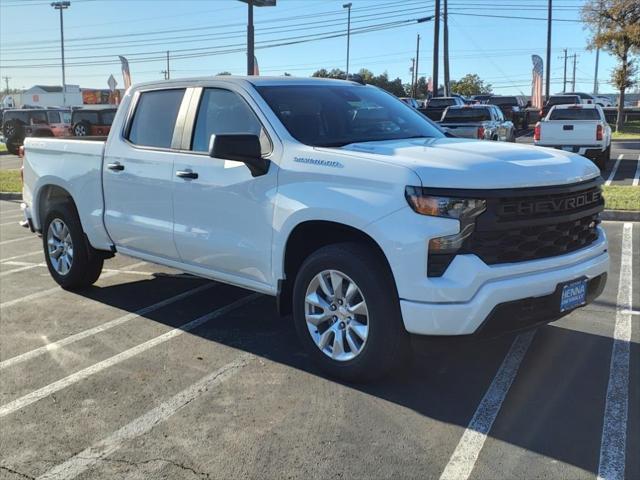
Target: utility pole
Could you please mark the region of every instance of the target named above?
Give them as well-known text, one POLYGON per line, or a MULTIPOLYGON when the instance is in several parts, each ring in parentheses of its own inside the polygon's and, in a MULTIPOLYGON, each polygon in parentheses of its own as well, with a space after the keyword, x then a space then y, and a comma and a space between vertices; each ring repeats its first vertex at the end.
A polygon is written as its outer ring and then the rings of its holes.
POLYGON ((56 1, 51 3, 51 5, 54 9, 59 10, 60 26, 61 50, 62 77, 62 79, 63 106, 66 106, 66 89, 65 66, 64 43, 63 11, 70 7, 70 1, 56 1))
POLYGON ((343 8, 346 8, 348 12, 347 33, 347 41, 346 62, 346 76, 348 80, 349 74, 349 67, 350 45, 350 17, 352 4, 351 2, 349 3, 343 4, 343 8))
POLYGON ((166 79, 169 80, 170 78, 170 58, 169 56, 170 54, 168 50, 166 53, 166 79))
POLYGON ((415 93, 416 79, 415 81, 416 73, 416 60, 415 58, 411 58, 411 65, 410 69, 411 73, 411 93, 410 97, 415 98, 415 93))
POLYGON ((420 34, 418 34, 417 37, 416 56, 415 60, 414 73, 415 80, 413 86, 414 84, 413 91, 413 95, 414 99, 417 94, 417 90, 419 74, 419 63, 420 41, 420 34))
POLYGON ((433 72, 432 79, 433 91, 432 93, 435 98, 438 94, 438 68, 439 46, 439 35, 440 13, 440 0, 435 0, 434 31, 433 63, 433 72))
POLYGON ((566 91, 566 84, 567 76, 566 78, 567 72, 567 49, 564 49, 564 65, 563 84, 563 93, 567 92, 566 91))
POLYGON ((552 0, 548 0, 548 8, 547 31, 547 39, 546 62, 546 69, 545 92, 545 99, 548 100, 550 96, 550 91, 551 53, 551 47, 552 25, 552 0))
POLYGON ((9 86, 9 79, 12 77, 4 76, 3 79, 5 80, 5 84, 6 88, 5 93, 8 95, 10 91, 9 86))
POLYGON ((449 60, 449 48, 448 17, 448 0, 444 0, 443 25, 443 44, 444 66, 444 96, 450 96, 450 91, 449 60))
POLYGON ((576 90, 576 68, 577 54, 574 54, 573 57, 573 67, 572 86, 572 92, 575 92, 576 90))

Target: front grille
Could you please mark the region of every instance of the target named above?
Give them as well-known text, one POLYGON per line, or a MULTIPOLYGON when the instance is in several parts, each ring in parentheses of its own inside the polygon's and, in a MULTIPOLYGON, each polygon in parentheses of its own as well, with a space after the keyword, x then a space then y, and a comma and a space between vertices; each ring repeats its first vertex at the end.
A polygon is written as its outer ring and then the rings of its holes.
MULTIPOLYGON (((487 210, 476 218, 475 230, 465 241, 457 254, 475 254, 488 265, 526 261, 553 257, 573 252, 590 245, 598 238, 597 227, 600 222, 599 213, 604 209, 604 201, 601 194, 601 178, 584 183, 558 187, 485 191, 449 192, 450 196, 463 196, 486 199, 487 210)), ((429 254, 428 276, 441 276, 454 258, 454 254, 429 254)))
POLYGON ((570 221, 504 229, 491 231, 475 231, 462 248, 467 253, 472 253, 476 255, 489 265, 539 259, 566 254, 588 246, 597 239, 598 214, 593 214, 570 221))

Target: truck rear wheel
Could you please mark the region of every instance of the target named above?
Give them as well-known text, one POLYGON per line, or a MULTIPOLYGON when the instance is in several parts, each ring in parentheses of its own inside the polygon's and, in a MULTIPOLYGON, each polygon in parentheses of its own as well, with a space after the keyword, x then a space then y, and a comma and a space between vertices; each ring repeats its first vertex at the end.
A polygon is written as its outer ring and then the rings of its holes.
POLYGON ((324 247, 312 254, 302 265, 295 280, 293 296, 293 313, 295 325, 300 340, 308 353, 322 370, 331 376, 347 381, 358 382, 370 381, 386 374, 403 360, 410 351, 408 336, 402 323, 399 302, 391 272, 377 254, 369 247, 355 243, 342 243, 324 247))
POLYGON ((103 257, 94 249, 90 246, 83 232, 78 215, 74 207, 68 203, 63 203, 54 206, 48 213, 43 226, 43 245, 47 266, 52 277, 63 289, 74 290, 90 287, 99 277, 103 266, 103 257))

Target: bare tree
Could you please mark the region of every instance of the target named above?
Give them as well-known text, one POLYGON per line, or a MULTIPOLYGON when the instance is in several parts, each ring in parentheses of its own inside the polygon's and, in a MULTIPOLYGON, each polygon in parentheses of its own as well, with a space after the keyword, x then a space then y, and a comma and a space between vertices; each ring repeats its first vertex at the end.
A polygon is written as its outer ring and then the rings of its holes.
POLYGON ((616 125, 616 131, 622 130, 625 91, 635 84, 634 76, 636 68, 634 55, 640 53, 640 0, 588 0, 582 10, 582 18, 592 35, 589 41, 589 48, 600 48, 617 57, 619 64, 612 74, 612 82, 620 92, 616 125))

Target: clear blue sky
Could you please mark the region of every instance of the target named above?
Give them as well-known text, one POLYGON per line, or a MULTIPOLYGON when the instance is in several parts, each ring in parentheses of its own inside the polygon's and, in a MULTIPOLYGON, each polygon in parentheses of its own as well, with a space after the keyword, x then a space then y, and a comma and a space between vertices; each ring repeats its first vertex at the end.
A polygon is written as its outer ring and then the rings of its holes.
MULTIPOLYGON (((245 44, 246 5, 235 0, 71 0, 72 6, 64 12, 68 84, 78 84, 83 87, 106 88, 108 75, 113 74, 122 87, 119 64, 99 64, 117 61, 117 55, 129 56, 133 83, 163 78, 164 60, 160 58, 165 50, 187 57, 171 60, 172 78, 215 74, 222 71, 244 75, 246 59, 243 49, 245 44)), ((529 19, 483 17, 478 15, 494 15, 546 18, 546 0, 449 0, 451 78, 456 79, 468 73, 475 73, 493 85, 494 91, 504 94, 530 93, 531 53, 545 57, 546 22, 529 19)), ((9 76, 11 88, 27 88, 35 84, 61 85, 61 74, 59 66, 59 16, 47 0, 0 0, 0 76, 9 76)), ((411 59, 415 54, 416 34, 422 35, 419 73, 431 76, 433 45, 433 23, 409 23, 399 27, 351 35, 351 72, 366 67, 378 74, 386 70, 392 78, 398 76, 408 83, 411 59)), ((316 37, 322 34, 339 33, 346 28, 346 11, 341 6, 347 0, 277 0, 277 7, 255 8, 256 41, 258 46, 316 37)), ((285 71, 297 76, 308 76, 318 68, 345 68, 346 38, 342 37, 256 50, 261 74, 281 75, 285 71)), ((552 45, 552 92, 561 91, 563 69, 562 48, 578 54, 576 90, 592 92, 595 61, 595 53, 586 50, 588 34, 580 22, 554 22, 552 45)), ((352 29, 433 15, 433 0, 352 0, 352 29)), ((580 7, 585 0, 554 0, 554 16, 559 19, 578 20, 580 7)), ((600 93, 614 92, 608 83, 615 60, 604 52, 600 58, 600 93)))

